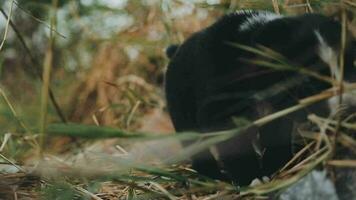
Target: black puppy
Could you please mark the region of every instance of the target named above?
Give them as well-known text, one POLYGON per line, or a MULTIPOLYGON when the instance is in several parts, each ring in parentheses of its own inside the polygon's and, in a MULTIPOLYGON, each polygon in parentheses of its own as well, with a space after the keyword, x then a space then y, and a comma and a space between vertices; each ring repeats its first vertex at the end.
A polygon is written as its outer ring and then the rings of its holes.
MULTIPOLYGON (((211 26, 194 34, 179 46, 172 46, 167 50, 167 54, 171 59, 166 74, 165 88, 168 107, 176 131, 197 131, 203 134, 207 132, 230 129, 236 127, 234 118, 252 121, 272 113, 296 104, 299 99, 315 94, 331 86, 327 83, 292 70, 276 70, 254 64, 251 60, 260 60, 262 57, 232 45, 237 44, 258 48, 264 46, 284 56, 292 66, 304 67, 327 76, 340 76, 338 68, 338 57, 340 49, 341 25, 337 22, 324 16, 316 14, 309 14, 293 17, 285 17, 264 11, 240 11, 223 17, 211 26)), ((200 173, 213 178, 235 181, 238 185, 247 185, 255 178, 271 175, 284 165, 292 156, 292 141, 293 133, 298 123, 305 121, 308 113, 313 112, 326 116, 334 101, 330 100, 291 114, 258 128, 251 128, 228 141, 216 145, 216 154, 212 154, 209 150, 199 153, 192 158, 194 168, 200 173)), ((345 80, 351 80, 355 74, 352 69, 356 49, 351 45, 353 39, 348 37, 345 56, 345 80)), ((349 102, 353 102, 353 96, 347 96, 349 102)))

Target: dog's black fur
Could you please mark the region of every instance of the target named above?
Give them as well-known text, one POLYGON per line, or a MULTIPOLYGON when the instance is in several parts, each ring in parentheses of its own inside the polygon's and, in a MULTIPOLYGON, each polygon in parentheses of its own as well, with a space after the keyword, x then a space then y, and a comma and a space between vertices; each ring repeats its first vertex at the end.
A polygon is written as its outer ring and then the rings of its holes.
MULTIPOLYGON (((331 86, 327 83, 294 71, 276 70, 251 64, 245 60, 261 59, 257 55, 235 47, 230 43, 235 43, 255 47, 261 45, 278 52, 288 59, 293 66, 304 66, 325 75, 330 75, 330 69, 320 58, 318 54, 318 46, 320 42, 316 36, 315 31, 319 33, 329 46, 337 51, 340 47, 341 24, 319 14, 307 14, 299 16, 279 18, 264 22, 255 21, 242 31, 240 26, 250 18, 264 11, 247 11, 226 15, 209 27, 194 34, 181 45, 169 47, 167 54, 171 59, 166 74, 165 88, 168 107, 176 132, 187 131, 197 131, 202 133, 233 128, 236 126, 233 121, 233 117, 242 118, 252 121, 269 114, 296 104, 299 99, 315 94, 331 86), (288 88, 272 94, 280 86, 285 86, 289 84, 288 88), (266 96, 261 97, 264 91, 268 91, 266 96)), ((292 135, 297 123, 305 121, 308 112, 314 112, 324 116, 328 114, 328 105, 324 102, 286 116, 259 128, 253 127, 231 140, 215 145, 221 162, 217 162, 213 155, 208 150, 198 154, 192 158, 194 168, 200 173, 213 178, 233 181, 240 185, 248 185, 254 178, 271 175, 283 166, 292 156, 292 135), (263 153, 258 156, 257 149, 263 153)), ((351 72, 355 53, 349 38, 346 53, 345 75, 346 79, 354 79, 351 72)))

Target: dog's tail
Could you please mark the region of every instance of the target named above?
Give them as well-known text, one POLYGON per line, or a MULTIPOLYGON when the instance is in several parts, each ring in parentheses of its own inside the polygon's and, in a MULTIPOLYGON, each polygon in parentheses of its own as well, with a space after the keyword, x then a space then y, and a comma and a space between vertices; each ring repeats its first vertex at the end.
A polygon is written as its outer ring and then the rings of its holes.
POLYGON ((180 46, 176 44, 172 44, 174 45, 169 45, 166 49, 165 51, 168 58, 171 59, 174 57, 178 50, 180 46))

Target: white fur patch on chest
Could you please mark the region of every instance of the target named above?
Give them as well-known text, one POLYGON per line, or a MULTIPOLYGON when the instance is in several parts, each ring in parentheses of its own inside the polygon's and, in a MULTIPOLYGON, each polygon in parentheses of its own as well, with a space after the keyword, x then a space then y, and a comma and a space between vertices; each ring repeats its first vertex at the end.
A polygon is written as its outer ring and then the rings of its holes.
MULTIPOLYGON (((338 65, 339 52, 331 47, 326 41, 318 30, 315 30, 314 32, 319 43, 318 46, 318 54, 320 58, 323 62, 329 66, 332 77, 338 81, 341 79, 341 74, 339 64, 338 65)), ((356 107, 356 93, 354 92, 350 92, 342 94, 343 103, 342 107, 346 108, 346 109, 350 107, 356 107)), ((328 100, 328 105, 331 112, 331 114, 335 114, 341 109, 339 103, 339 96, 334 96, 328 100)))
POLYGON ((331 73, 331 74, 336 80, 340 80, 341 76, 340 71, 338 64, 338 53, 330 46, 327 43, 318 30, 315 30, 314 32, 317 38, 319 43, 318 48, 318 54, 320 58, 323 62, 329 66, 331 73))
MULTIPOLYGON (((342 96, 343 101, 341 106, 345 107, 347 109, 350 107, 356 107, 356 94, 352 93, 344 93, 342 96)), ((328 100, 328 105, 332 115, 335 115, 341 109, 339 106, 339 98, 338 96, 334 96, 328 100)))
POLYGON ((235 13, 240 14, 245 14, 249 15, 244 22, 240 25, 239 30, 242 31, 248 30, 251 27, 257 24, 264 24, 266 23, 283 17, 284 16, 280 15, 270 12, 266 11, 257 11, 257 12, 249 10, 241 10, 243 11, 238 11, 235 13))

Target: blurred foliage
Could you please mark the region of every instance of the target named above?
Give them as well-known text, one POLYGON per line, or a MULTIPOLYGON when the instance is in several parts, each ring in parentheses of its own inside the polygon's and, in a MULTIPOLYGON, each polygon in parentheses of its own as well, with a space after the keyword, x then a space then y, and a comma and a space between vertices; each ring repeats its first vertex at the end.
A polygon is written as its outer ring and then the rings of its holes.
MULTIPOLYGON (((95 114, 101 124, 118 126, 126 129, 131 124, 135 124, 137 117, 134 112, 142 113, 149 108, 164 106, 160 89, 163 79, 163 73, 166 62, 164 48, 171 43, 182 41, 184 37, 204 26, 202 22, 208 23, 218 13, 209 9, 196 7, 191 3, 185 3, 177 1, 119 1, 80 0, 82 1, 60 1, 57 10, 56 43, 54 51, 54 69, 51 86, 54 90, 60 104, 68 117, 77 122, 94 123, 93 118, 95 114), (182 23, 190 16, 198 16, 199 19, 190 23, 182 23), (171 12, 173 7, 179 9, 171 12)), ((6 43, 6 47, 0 55, 2 74, 1 82, 20 114, 20 118, 32 126, 38 124, 37 119, 32 117, 38 115, 39 90, 41 83, 34 75, 34 67, 40 68, 43 66, 33 66, 15 34, 11 31, 6 43), (17 90, 20 84, 23 91, 17 90)), ((48 11, 52 10, 50 1, 17 1, 12 19, 38 63, 42 63, 49 32, 48 11)), ((9 121, 13 121, 10 114, 5 115, 8 106, 3 105, 1 110, 9 121)), ((2 8, 7 12, 11 1, 6 1, 2 8)), ((54 110, 50 108, 51 120, 57 120, 54 110)), ((8 129, 14 125, 3 123, 1 129, 8 129)))
MULTIPOLYGON (((135 131, 144 125, 144 117, 157 110, 164 112, 165 106, 162 89, 164 69, 167 61, 164 51, 169 44, 181 42, 192 33, 206 26, 226 11, 201 4, 202 1, 191 3, 183 1, 133 1, 99 0, 59 1, 58 8, 53 8, 50 0, 33 1, 17 0, 14 5, 14 10, 11 19, 21 38, 10 27, 4 46, 0 53, 0 87, 4 92, 4 96, 0 96, 0 142, 6 132, 11 134, 2 152, 9 158, 21 163, 25 163, 34 159, 38 148, 38 136, 37 131, 39 126, 41 81, 36 74, 36 69, 42 69, 49 38, 50 26, 49 17, 51 13, 56 13, 56 21, 54 29, 55 43, 53 50, 54 57, 50 86, 62 111, 70 122, 120 128, 122 133, 135 131), (31 55, 25 49, 21 40, 22 38, 31 55)), ((69 148, 73 147, 72 139, 60 137, 49 137, 47 143, 48 151, 53 152, 62 152, 69 148)), ((104 138, 108 135, 97 136, 106 128, 98 130, 92 126, 84 126, 64 125, 56 130, 58 134, 65 127, 81 134, 92 133, 90 137, 104 138)), ((48 118, 48 123, 56 123, 61 122, 53 106, 49 103, 48 118)), ((9 15, 11 0, 0 1, 1 9, 9 15)), ((2 34, 5 29, 6 19, 1 15, 0 20, 0 30, 2 34)))

